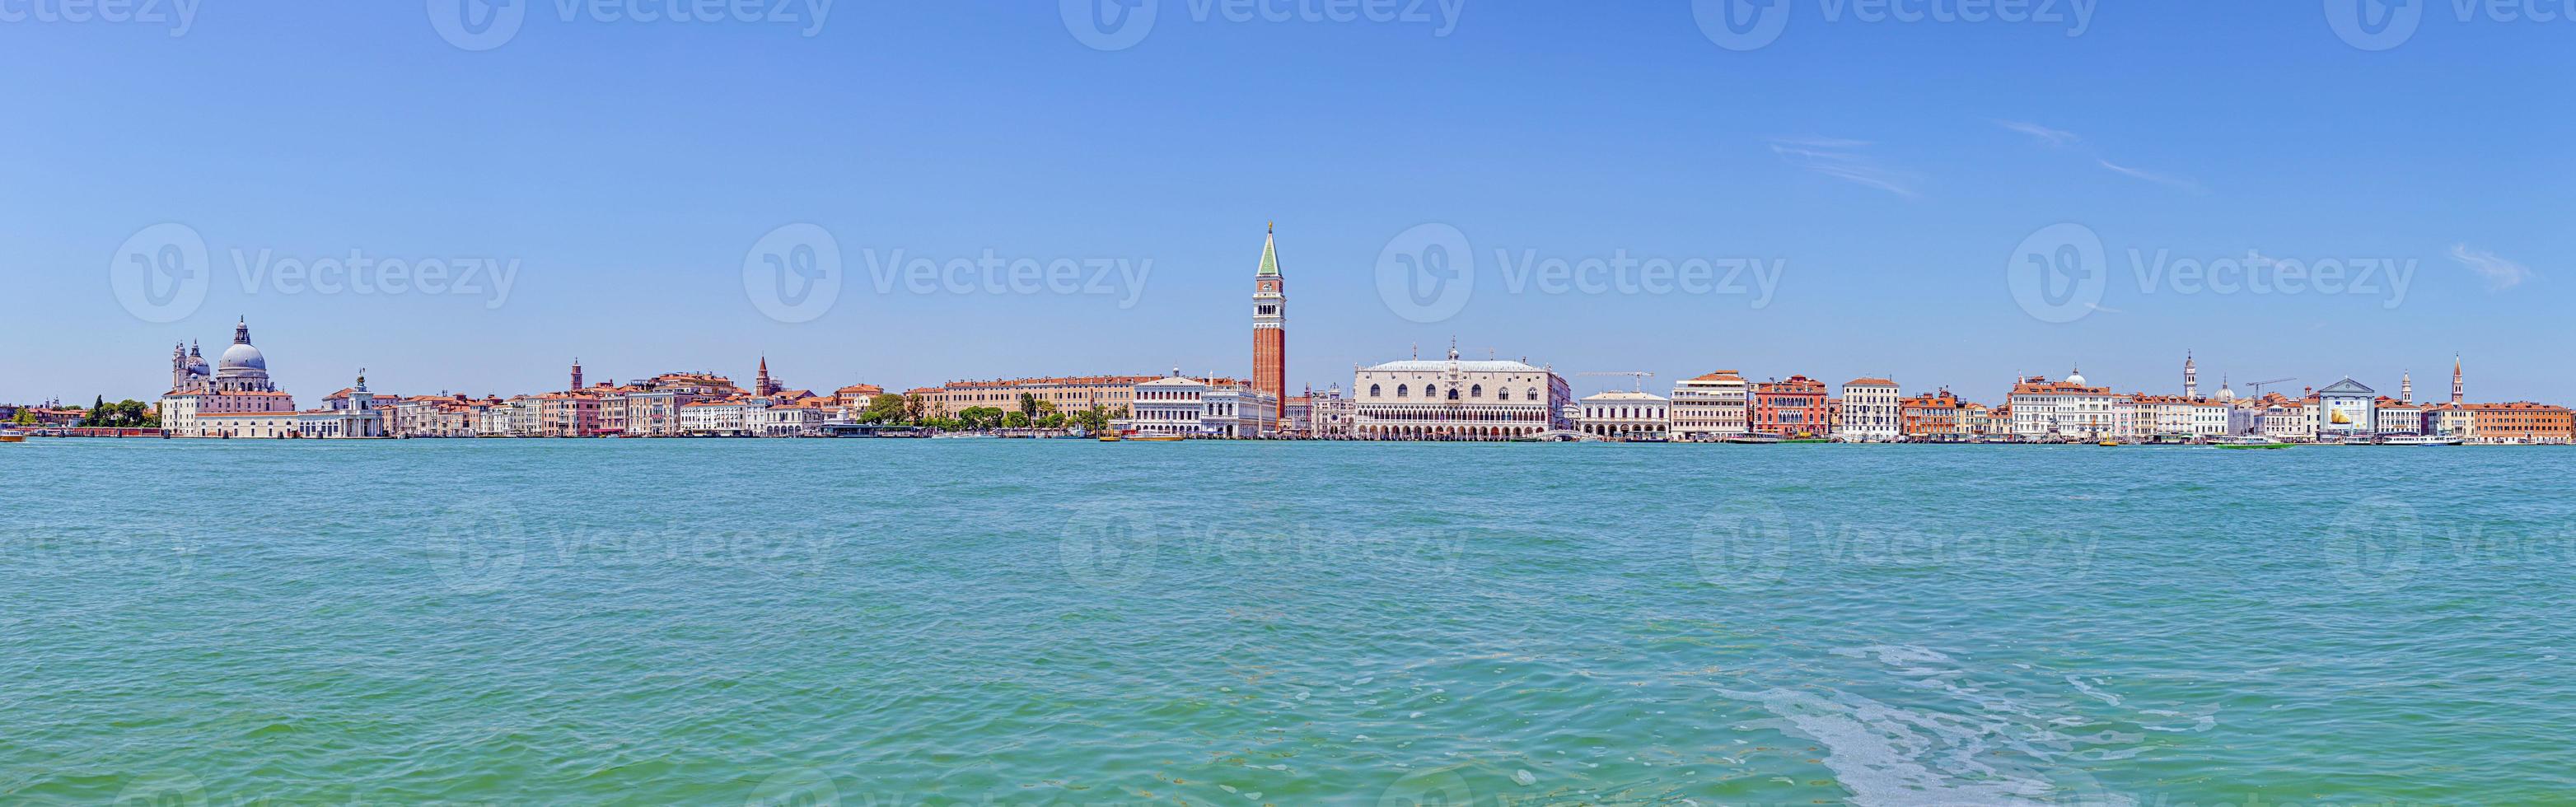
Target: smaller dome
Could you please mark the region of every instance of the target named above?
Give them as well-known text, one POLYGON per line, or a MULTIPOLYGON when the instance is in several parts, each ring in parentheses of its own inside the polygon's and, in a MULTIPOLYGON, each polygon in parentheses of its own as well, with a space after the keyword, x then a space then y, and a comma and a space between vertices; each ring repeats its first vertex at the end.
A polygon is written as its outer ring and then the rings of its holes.
POLYGON ((244 343, 238 343, 228 347, 220 356, 221 369, 232 370, 251 369, 265 371, 264 355, 254 346, 244 343))
POLYGON ((2081 386, 2086 384, 2085 378, 2080 374, 2080 367, 2073 370, 2064 380, 2070 384, 2081 386))

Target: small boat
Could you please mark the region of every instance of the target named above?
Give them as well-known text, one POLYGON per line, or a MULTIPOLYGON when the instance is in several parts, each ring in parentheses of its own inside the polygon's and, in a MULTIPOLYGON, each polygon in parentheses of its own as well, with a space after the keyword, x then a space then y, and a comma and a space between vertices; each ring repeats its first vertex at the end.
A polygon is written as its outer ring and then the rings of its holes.
POLYGON ((2110 439, 2105 439, 2099 441, 2096 445, 2104 447, 2117 447, 2122 445, 2121 441, 2110 439))
POLYGON ((2214 444, 2217 448, 2226 449, 2283 449, 2293 447, 2291 444, 2256 435, 2242 435, 2218 440, 2214 444))
POLYGON ((13 430, 0 430, 0 443, 21 443, 25 441, 26 437, 23 433, 13 430))
POLYGON ((1095 439, 1101 442, 1119 442, 1123 439, 1117 435, 1103 435, 1095 439))
POLYGON ((2463 438, 2434 435, 2395 435, 2387 438, 2381 442, 2382 445, 2403 446, 2457 446, 2466 444, 2463 438))
POLYGON ((1747 434, 1743 435, 1733 435, 1722 438, 1721 442, 1733 444, 1766 445, 1782 443, 1782 438, 1772 435, 1747 434))
POLYGON ((1130 441, 1147 442, 1179 442, 1185 440, 1185 436, 1177 435, 1139 435, 1125 438, 1130 441))

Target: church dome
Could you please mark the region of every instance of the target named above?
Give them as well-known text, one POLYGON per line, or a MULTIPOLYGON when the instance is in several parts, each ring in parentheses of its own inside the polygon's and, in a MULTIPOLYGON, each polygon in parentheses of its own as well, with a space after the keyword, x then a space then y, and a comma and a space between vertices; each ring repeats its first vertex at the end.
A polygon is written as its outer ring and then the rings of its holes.
POLYGON ((2064 379, 2067 383, 2079 386, 2086 385, 2086 380, 2078 368, 2072 372, 2064 379))
POLYGON ((238 343, 228 347, 220 356, 220 370, 257 370, 266 371, 264 355, 255 347, 246 343, 238 343))

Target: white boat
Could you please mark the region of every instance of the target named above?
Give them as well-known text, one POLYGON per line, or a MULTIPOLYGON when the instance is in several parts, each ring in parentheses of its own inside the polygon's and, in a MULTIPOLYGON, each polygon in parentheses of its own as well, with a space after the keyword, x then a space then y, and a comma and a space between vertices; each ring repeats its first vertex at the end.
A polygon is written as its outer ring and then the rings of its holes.
POLYGON ((2381 442, 2385 445, 2408 446, 2457 446, 2465 444, 2462 438, 2433 435, 2399 435, 2389 437, 2381 442))

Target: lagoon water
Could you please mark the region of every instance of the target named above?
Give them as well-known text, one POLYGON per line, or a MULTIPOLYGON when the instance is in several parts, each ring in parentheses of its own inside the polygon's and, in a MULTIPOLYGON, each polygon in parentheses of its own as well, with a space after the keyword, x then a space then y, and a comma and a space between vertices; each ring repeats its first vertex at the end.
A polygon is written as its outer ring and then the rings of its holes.
POLYGON ((2576 798, 2575 449, 2311 447, 2272 452, 2126 447, 1435 445, 848 440, 271 442, 35 439, 0 456, 0 801, 26 803, 476 802, 741 804, 1959 804, 2532 803, 2576 798))

